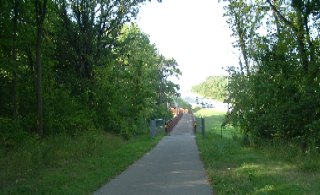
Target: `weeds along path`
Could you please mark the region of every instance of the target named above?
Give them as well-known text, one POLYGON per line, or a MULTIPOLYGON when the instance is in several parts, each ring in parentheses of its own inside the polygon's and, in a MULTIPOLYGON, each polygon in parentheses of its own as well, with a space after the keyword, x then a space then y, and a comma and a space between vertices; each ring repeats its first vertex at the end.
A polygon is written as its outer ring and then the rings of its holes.
POLYGON ((208 195, 213 194, 212 190, 206 177, 202 162, 199 157, 199 154, 192 128, 192 119, 190 114, 184 114, 182 118, 172 132, 170 136, 166 136, 159 142, 157 146, 132 165, 120 175, 112 180, 107 184, 98 189, 94 194, 109 194, 107 195, 120 194, 141 195, 146 194, 151 195, 180 194, 186 195, 190 194, 208 195))

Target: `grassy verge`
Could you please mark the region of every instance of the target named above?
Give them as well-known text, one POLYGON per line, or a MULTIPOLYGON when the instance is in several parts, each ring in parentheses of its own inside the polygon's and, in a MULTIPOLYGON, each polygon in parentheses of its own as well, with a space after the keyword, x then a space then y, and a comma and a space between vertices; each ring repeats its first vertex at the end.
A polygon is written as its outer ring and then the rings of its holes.
POLYGON ((162 136, 158 136, 152 140, 148 134, 134 138, 129 141, 125 141, 119 137, 101 132, 88 132, 78 136, 72 137, 64 135, 45 138, 44 140, 30 139, 17 148, 7 153, 1 148, 0 157, 0 194, 89 194, 116 175, 120 173, 127 167, 149 150, 160 140, 162 136))
POLYGON ((230 127, 223 130, 223 137, 220 136, 221 131, 220 127, 223 117, 223 113, 212 110, 201 110, 196 113, 197 116, 201 115, 206 118, 206 136, 203 138, 199 132, 197 135, 197 143, 210 181, 214 190, 218 194, 319 194, 320 190, 320 156, 318 151, 311 151, 303 152, 297 147, 291 144, 270 143, 262 142, 260 144, 251 146, 244 146, 241 136, 236 130, 230 127))

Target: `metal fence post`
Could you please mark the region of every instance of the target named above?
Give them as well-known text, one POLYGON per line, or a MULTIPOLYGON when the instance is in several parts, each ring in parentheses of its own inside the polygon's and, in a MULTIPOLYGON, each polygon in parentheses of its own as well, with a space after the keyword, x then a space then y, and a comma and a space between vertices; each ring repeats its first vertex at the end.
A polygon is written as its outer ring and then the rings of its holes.
POLYGON ((154 138, 156 135, 156 120, 151 120, 150 123, 150 134, 151 138, 154 138))
POLYGON ((202 135, 204 138, 205 132, 205 119, 203 118, 201 118, 201 125, 202 129, 201 127, 202 131, 202 135))

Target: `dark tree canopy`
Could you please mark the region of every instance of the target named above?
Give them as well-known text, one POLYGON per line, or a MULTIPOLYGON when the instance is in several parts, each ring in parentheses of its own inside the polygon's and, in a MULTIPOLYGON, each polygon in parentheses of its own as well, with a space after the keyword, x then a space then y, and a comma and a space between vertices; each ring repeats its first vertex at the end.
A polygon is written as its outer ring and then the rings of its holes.
POLYGON ((226 119, 234 125, 238 127, 247 135, 260 138, 292 141, 296 141, 303 146, 320 146, 320 98, 319 94, 320 76, 319 72, 320 62, 319 54, 320 42, 319 36, 320 32, 319 26, 320 22, 320 8, 318 0, 295 0, 291 1, 273 0, 261 1, 263 0, 251 1, 244 0, 238 1, 224 0, 225 13, 236 40, 234 46, 240 50, 239 66, 229 67, 230 78, 228 88, 228 99, 233 108, 226 119))
POLYGON ((128 138, 143 131, 146 127, 148 119, 155 117, 169 117, 166 106, 176 94, 179 87, 168 79, 169 76, 177 76, 181 74, 175 59, 167 59, 160 55, 154 45, 150 43, 148 35, 144 34, 136 25, 132 23, 145 0, 114 1, 106 0, 41 0, 29 1, 11 0, 0 2, 0 122, 2 137, 1 144, 6 146, 15 144, 21 132, 36 132, 41 136, 59 133, 67 133, 73 135, 79 132, 97 129, 101 129, 120 134, 128 138))

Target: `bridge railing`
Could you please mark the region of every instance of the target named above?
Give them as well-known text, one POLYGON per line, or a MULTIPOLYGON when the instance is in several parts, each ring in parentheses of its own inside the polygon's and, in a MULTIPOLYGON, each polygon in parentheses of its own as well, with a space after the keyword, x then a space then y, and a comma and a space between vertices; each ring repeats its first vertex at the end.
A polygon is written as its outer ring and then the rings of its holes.
POLYGON ((172 119, 165 122, 165 132, 166 134, 170 133, 177 124, 182 117, 183 115, 183 113, 179 113, 177 116, 172 119))

